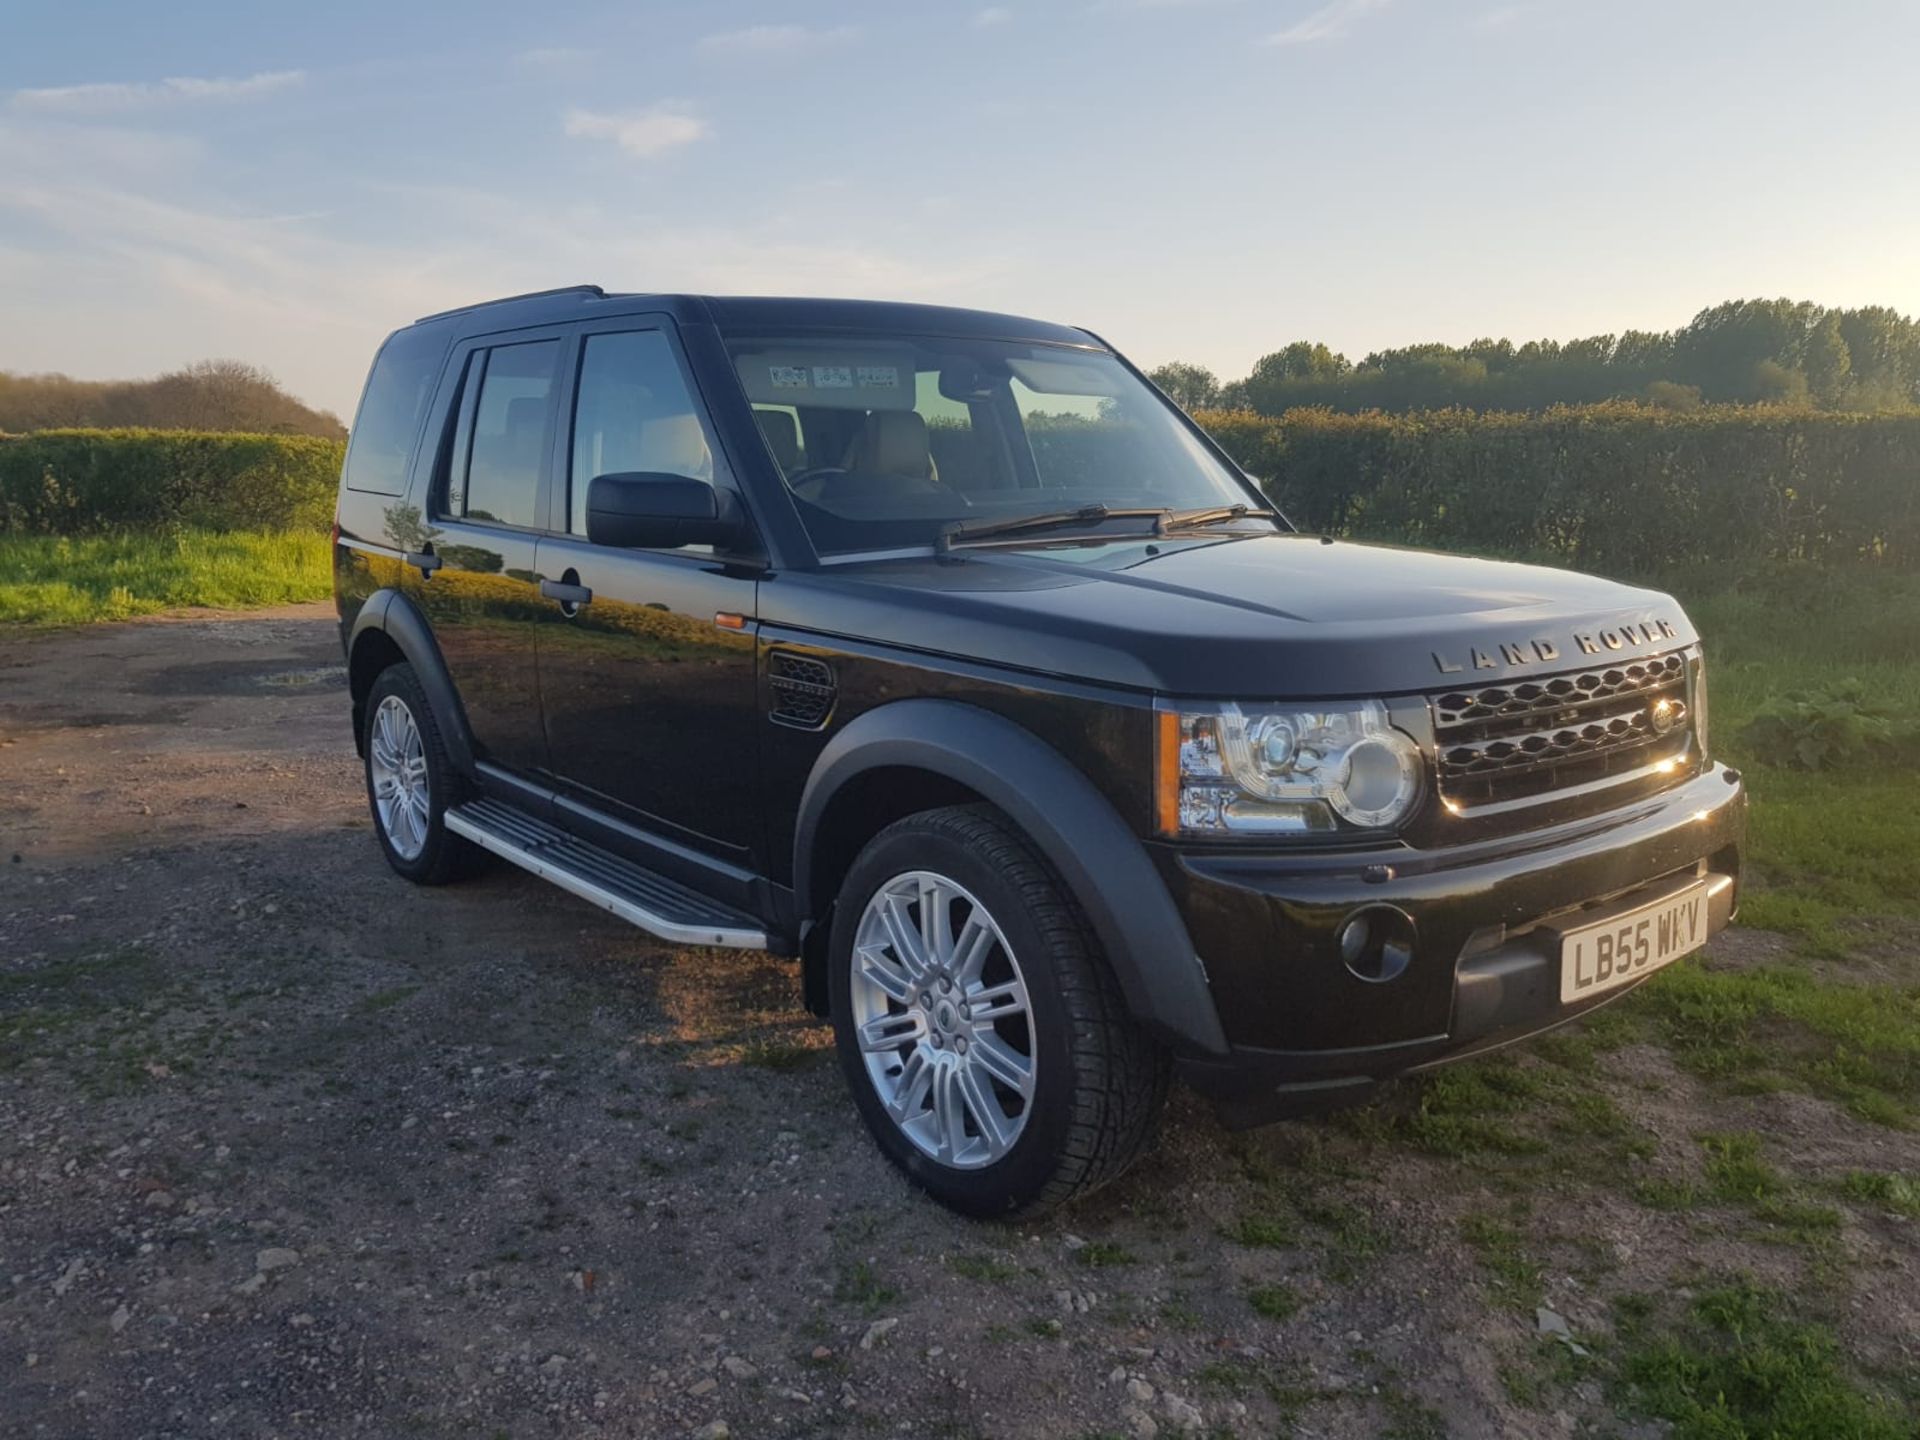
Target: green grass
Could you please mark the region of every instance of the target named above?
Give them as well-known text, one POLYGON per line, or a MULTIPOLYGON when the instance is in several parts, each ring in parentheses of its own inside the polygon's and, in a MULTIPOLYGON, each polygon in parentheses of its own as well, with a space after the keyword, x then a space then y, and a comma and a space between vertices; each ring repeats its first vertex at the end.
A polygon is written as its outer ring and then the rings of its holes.
POLYGON ((1844 1176, 1839 1184, 1840 1193, 1852 1200, 1910 1220, 1920 1220, 1920 1178, 1890 1173, 1855 1171, 1844 1176))
POLYGON ((834 1299, 840 1303, 855 1306, 871 1312, 898 1298, 899 1293, 895 1287, 883 1279, 870 1262, 862 1259, 841 1266, 835 1280, 834 1299))
POLYGON ((1302 1302, 1298 1294, 1290 1287, 1282 1283, 1253 1287, 1247 1293, 1248 1303, 1255 1313, 1265 1318, 1278 1321, 1290 1319, 1299 1311, 1302 1302))
POLYGON ((1476 1215, 1463 1220, 1461 1227, 1463 1237, 1471 1247, 1505 1302, 1513 1308, 1530 1313, 1543 1297, 1543 1267, 1526 1253, 1524 1236, 1516 1227, 1490 1216, 1476 1215))
POLYGON ((1706 1176, 1710 1194, 1720 1201, 1755 1203, 1774 1196, 1782 1188, 1778 1173, 1761 1157, 1759 1137, 1750 1133, 1704 1134, 1700 1140, 1706 1151, 1706 1176))
POLYGON ((328 545, 325 533, 181 532, 70 537, 0 535, 0 624, 67 625, 113 620, 184 607, 242 608, 323 599, 332 593, 328 545))
POLYGON ((992 1255, 981 1253, 965 1253, 946 1256, 946 1264, 954 1274, 986 1283, 1004 1284, 1020 1278, 1023 1273, 1018 1266, 992 1255))
POLYGON ((1787 690, 1819 688, 1850 677, 1863 683, 1869 696, 1911 713, 1920 712, 1920 574, 1791 566, 1754 573, 1708 572, 1653 580, 1679 597, 1704 637, 1708 660, 1711 745, 1716 756, 1745 770, 1753 800, 1750 840, 1751 881, 1742 903, 1744 922, 1793 934, 1816 953, 1844 956, 1850 937, 1874 933, 1876 922, 1920 920, 1920 771, 1863 769, 1811 773, 1756 763, 1739 738, 1744 725, 1769 699, 1787 690))
POLYGON ((1299 1244, 1299 1229, 1291 1216, 1267 1211, 1246 1213, 1224 1228, 1223 1235, 1246 1248, 1267 1249, 1289 1249, 1299 1244))
POLYGON ((1859 1118, 1897 1128, 1910 1127, 1920 1100, 1920 986, 1822 982, 1804 969, 1777 965, 1744 971, 1713 970, 1683 962, 1629 1000, 1633 1012, 1653 1018, 1678 1063, 1698 1074, 1730 1080, 1749 1090, 1777 1089, 1786 1084, 1832 1097, 1859 1118))
POLYGON ((1619 1313, 1620 1375, 1629 1407, 1672 1422, 1674 1440, 1909 1440, 1913 1432, 1893 1402, 1864 1388, 1843 1364, 1838 1340, 1827 1326, 1796 1316, 1790 1297, 1737 1280, 1700 1293, 1679 1321, 1660 1327, 1644 1306, 1622 1307, 1619 1313))

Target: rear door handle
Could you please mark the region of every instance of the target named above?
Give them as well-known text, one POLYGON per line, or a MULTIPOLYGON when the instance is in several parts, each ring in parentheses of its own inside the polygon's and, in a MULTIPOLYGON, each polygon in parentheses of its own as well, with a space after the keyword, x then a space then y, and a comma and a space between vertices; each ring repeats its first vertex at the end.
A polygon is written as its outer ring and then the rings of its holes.
POLYGON ((579 606, 589 603, 592 598, 592 590, 587 586, 542 578, 539 588, 542 596, 565 605, 579 606))
POLYGON ((404 559, 406 563, 419 569, 423 576, 429 576, 443 564, 440 557, 429 550, 421 552, 404 552, 404 559))

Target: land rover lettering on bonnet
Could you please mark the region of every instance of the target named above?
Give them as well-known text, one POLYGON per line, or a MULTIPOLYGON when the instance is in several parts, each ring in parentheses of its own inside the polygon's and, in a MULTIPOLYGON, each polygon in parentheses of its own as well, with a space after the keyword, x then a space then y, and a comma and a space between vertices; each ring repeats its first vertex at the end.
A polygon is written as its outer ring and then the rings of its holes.
MULTIPOLYGON (((1468 669, 1483 670, 1548 665, 1562 658, 1561 646, 1551 638, 1542 637, 1518 641, 1498 641, 1484 648, 1469 646, 1462 661, 1438 650, 1431 652, 1434 665, 1442 674, 1460 673, 1468 669)), ((1572 637, 1573 647, 1581 654, 1592 655, 1634 647, 1660 645, 1676 640, 1679 632, 1672 621, 1661 619, 1639 623, 1628 622, 1596 631, 1575 632, 1572 637)))
POLYGON ((794 960, 807 1006, 832 1025, 852 1102, 883 1154, 941 1202, 975 1216, 1034 1214, 1113 1178, 1144 1146, 1176 1075, 1242 1126, 1364 1097, 1385 1078, 1525 1038, 1618 998, 1728 925, 1738 899, 1745 803, 1739 776, 1711 756, 1705 663, 1696 630, 1670 596, 1564 571, 1304 536, 1196 425, 1092 331, 1003 315, 905 304, 609 293, 581 285, 433 315, 397 331, 375 357, 342 475, 333 568, 352 713, 380 850, 401 877, 439 885, 503 858, 675 945, 765 948, 794 960))

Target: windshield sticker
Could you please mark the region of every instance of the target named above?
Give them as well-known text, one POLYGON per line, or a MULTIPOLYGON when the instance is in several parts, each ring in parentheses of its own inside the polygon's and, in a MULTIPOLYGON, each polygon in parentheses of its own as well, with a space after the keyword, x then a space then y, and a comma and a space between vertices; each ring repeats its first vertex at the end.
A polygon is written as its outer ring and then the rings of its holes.
POLYGON ((806 366, 774 365, 769 367, 770 382, 774 388, 807 388, 808 380, 806 366))
POLYGON ((893 389, 899 387, 898 366, 856 366, 857 385, 861 388, 876 388, 893 389))
POLYGON ((816 365, 812 367, 813 387, 821 389, 851 389, 854 383, 852 366, 816 365))

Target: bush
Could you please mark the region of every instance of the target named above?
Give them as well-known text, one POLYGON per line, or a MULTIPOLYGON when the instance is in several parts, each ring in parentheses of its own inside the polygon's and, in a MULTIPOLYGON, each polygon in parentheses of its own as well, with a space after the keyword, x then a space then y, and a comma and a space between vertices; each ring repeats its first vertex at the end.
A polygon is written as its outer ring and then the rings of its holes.
POLYGON ((1846 680, 1820 690, 1788 692, 1767 703, 1742 730, 1742 741, 1761 762, 1809 770, 1821 770, 1863 763, 1920 765, 1920 723, 1903 713, 1868 700, 1859 681, 1846 680))
POLYGON ((330 521, 345 446, 340 441, 304 436, 148 430, 53 430, 0 438, 0 533, 85 534, 111 531, 191 528, 213 530, 323 530, 330 521))
POLYGON ((1275 421, 1247 411, 1201 412, 1194 417, 1267 488, 1292 519, 1311 531, 1429 546, 1546 557, 1613 573, 1643 573, 1720 561, 1791 560, 1920 563, 1920 415, 1839 414, 1792 408, 1706 407, 1691 411, 1617 402, 1527 414, 1454 410, 1401 414, 1292 410, 1275 421))

